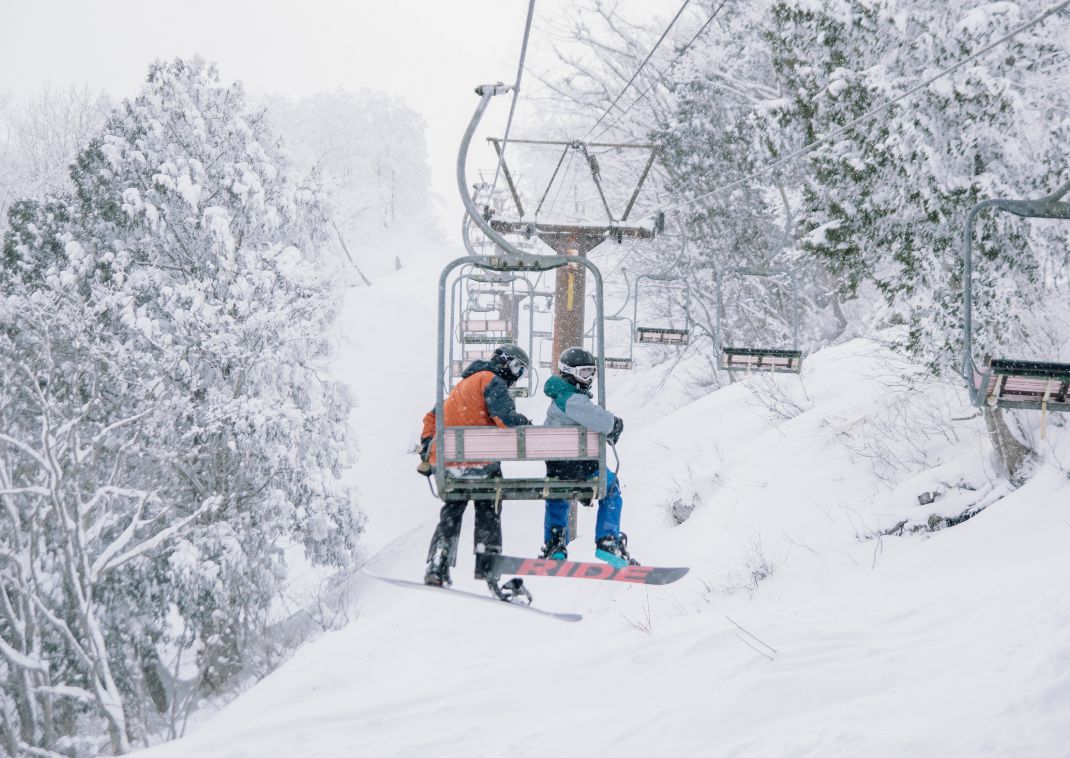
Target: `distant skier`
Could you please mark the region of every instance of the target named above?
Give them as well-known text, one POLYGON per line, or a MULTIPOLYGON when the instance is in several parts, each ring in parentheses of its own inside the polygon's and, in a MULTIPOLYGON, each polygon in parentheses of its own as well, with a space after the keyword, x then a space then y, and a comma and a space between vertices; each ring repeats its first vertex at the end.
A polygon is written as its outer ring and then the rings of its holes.
MULTIPOLYGON (((598 370, 595 356, 581 347, 571 347, 562 352, 558 366, 560 376, 551 377, 544 385, 544 392, 551 400, 545 422, 545 426, 582 426, 594 432, 606 434, 608 440, 615 444, 623 431, 623 421, 592 401, 590 388, 598 370)), ((622 500, 619 482, 613 472, 608 472, 607 495, 598 502, 595 537, 596 557, 617 567, 639 564, 627 553, 627 536, 620 532, 622 500)), ((544 543, 541 558, 567 559, 569 500, 546 500, 544 523, 544 543)), ((546 461, 548 477, 570 480, 594 479, 598 474, 598 461, 546 461)))
MULTIPOLYGON (((517 412, 514 402, 507 389, 525 375, 529 366, 529 356, 517 345, 505 344, 496 348, 490 361, 475 361, 463 372, 461 381, 453 388, 443 405, 445 426, 484 426, 513 427, 531 424, 525 416, 517 412)), ((439 521, 430 543, 424 582, 429 585, 447 586, 451 585, 450 568, 455 566, 463 513, 470 498, 461 494, 457 500, 446 502, 442 507, 439 521)), ((474 553, 501 553, 502 545, 501 517, 497 505, 493 500, 475 500, 474 553)), ((500 462, 449 464, 446 475, 460 478, 486 478, 502 476, 500 462)), ((433 470, 428 464, 434 462, 435 409, 425 414, 421 438, 421 473, 430 476, 433 470)), ((484 577, 477 561, 476 578, 483 578, 496 585, 497 577, 484 577)))

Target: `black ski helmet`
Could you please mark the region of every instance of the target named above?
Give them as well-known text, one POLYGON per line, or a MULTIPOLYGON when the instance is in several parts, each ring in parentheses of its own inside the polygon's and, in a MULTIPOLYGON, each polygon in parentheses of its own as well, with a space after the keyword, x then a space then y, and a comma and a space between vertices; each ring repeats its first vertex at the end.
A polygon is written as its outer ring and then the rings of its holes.
POLYGON ((584 390, 589 389, 597 373, 597 362, 595 356, 587 350, 581 347, 571 347, 562 352, 559 358, 558 366, 559 372, 565 380, 584 390))
POLYGON ((520 379, 527 372, 530 362, 527 353, 516 344, 503 344, 495 349, 492 360, 497 364, 503 366, 514 382, 520 379))

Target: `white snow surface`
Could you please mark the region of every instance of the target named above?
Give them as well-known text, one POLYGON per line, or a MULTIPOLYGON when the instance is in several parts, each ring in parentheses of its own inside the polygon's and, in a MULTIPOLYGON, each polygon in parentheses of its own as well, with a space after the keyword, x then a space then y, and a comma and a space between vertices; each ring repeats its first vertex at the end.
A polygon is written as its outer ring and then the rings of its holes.
MULTIPOLYGON (((351 623, 302 647, 291 660, 180 740, 142 752, 146 758, 308 756, 822 756, 1056 756, 1070 752, 1070 550, 1069 434, 1056 414, 1045 419, 1042 461, 1028 484, 1013 491, 997 475, 984 429, 959 386, 932 382, 870 340, 857 340, 808 355, 801 377, 754 378, 711 393, 663 379, 663 368, 637 346, 637 372, 609 372, 608 407, 627 421, 621 443, 624 521, 632 552, 646 564, 691 566, 688 577, 664 588, 545 577, 527 580, 538 608, 583 613, 584 621, 568 623, 462 597, 398 588, 358 572, 352 580, 351 623), (873 536, 903 521, 924 525, 931 514, 955 516, 972 505, 989 505, 969 521, 931 533, 873 536), (681 525, 669 515, 674 501, 695 509, 681 525), (936 493, 935 503, 919 506, 921 493, 936 493)), ((399 272, 381 275, 370 288, 352 287, 339 326, 338 376, 351 384, 359 404, 352 417, 361 449, 351 475, 367 515, 367 571, 418 581, 438 509, 411 455, 423 413, 434 404, 435 302, 439 269, 456 251, 430 248, 399 272)), ((542 504, 509 502, 503 513, 506 553, 533 556, 541 542, 542 504)), ((454 586, 482 592, 471 576, 471 513, 467 514, 454 586)), ((570 558, 593 559, 593 511, 581 511, 581 534, 570 548, 570 558)), ((519 401, 520 411, 541 420, 545 397, 519 401)), ((1038 415, 1021 417, 1038 434, 1038 415)))

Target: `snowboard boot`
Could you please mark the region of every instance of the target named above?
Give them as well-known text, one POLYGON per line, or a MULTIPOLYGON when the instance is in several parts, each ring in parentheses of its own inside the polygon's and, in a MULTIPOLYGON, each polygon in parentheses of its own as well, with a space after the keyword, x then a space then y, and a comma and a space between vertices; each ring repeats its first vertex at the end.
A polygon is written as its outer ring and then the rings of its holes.
POLYGON ((555 526, 550 528, 550 538, 544 545, 540 553, 540 558, 544 559, 548 558, 556 560, 563 560, 567 559, 567 550, 565 537, 563 528, 559 526, 555 526))
POLYGON ((627 536, 621 532, 618 536, 608 535, 596 540, 596 547, 595 556, 599 559, 604 561, 617 568, 632 565, 640 565, 638 561, 630 556, 627 550, 627 536))
POLYGON ((501 553, 500 547, 487 547, 480 546, 481 550, 475 554, 475 562, 474 579, 483 579, 490 583, 496 584, 500 577, 500 573, 492 567, 489 558, 492 555, 497 555, 501 553))
POLYGON ((430 586, 450 587, 452 583, 450 575, 450 565, 448 552, 440 547, 434 550, 425 570, 424 583, 430 586))

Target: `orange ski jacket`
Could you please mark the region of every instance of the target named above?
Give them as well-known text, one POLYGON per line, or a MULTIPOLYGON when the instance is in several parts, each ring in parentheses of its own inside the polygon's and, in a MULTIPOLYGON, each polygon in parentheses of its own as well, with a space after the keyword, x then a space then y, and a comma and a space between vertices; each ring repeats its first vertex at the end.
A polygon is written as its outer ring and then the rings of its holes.
MULTIPOLYGON (((443 403, 444 423, 446 427, 459 426, 497 426, 502 428, 526 425, 531 422, 516 410, 515 402, 508 392, 508 383, 496 373, 494 364, 486 361, 475 361, 463 372, 462 379, 453 389, 443 403)), ((427 461, 434 464, 435 456, 433 438, 435 433, 435 412, 433 408, 424 416, 421 440, 432 439, 427 461)), ((450 465, 480 466, 486 462, 465 462, 450 465)))

